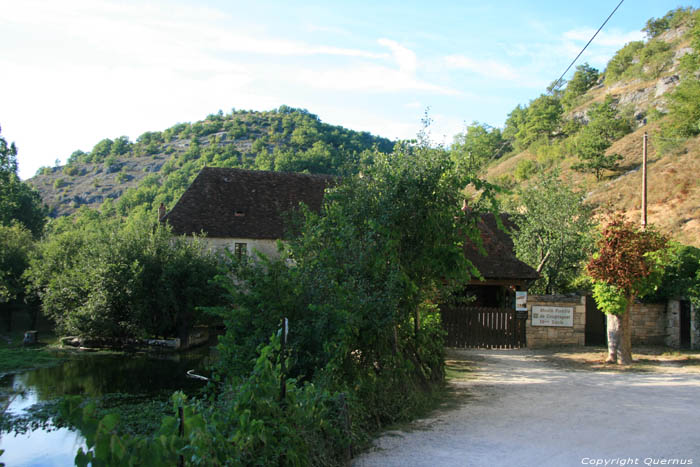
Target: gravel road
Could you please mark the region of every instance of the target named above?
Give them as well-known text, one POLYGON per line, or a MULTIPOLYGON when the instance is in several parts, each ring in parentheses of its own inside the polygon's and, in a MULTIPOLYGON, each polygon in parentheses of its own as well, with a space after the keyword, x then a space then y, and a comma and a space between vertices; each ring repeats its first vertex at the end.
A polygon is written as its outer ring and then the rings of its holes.
POLYGON ((551 466, 599 465, 608 466, 637 465, 700 465, 700 374, 683 372, 645 373, 601 372, 560 368, 547 361, 546 353, 529 350, 461 350, 451 352, 451 358, 464 360, 466 364, 476 367, 473 377, 453 383, 456 390, 465 393, 457 407, 436 412, 429 418, 417 421, 405 432, 388 432, 376 441, 373 449, 354 460, 353 467, 388 466, 551 466))

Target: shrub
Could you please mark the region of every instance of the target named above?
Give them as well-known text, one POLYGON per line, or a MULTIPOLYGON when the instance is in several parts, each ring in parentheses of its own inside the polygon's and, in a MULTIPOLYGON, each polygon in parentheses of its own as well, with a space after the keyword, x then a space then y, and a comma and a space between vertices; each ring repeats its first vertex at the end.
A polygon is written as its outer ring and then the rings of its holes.
POLYGON ((528 159, 523 159, 518 162, 515 169, 514 174, 515 180, 519 182, 529 179, 533 175, 537 172, 538 168, 536 163, 532 160, 528 159))
POLYGON ((211 255, 202 252, 200 243, 173 238, 164 228, 144 221, 134 221, 130 224, 122 224, 115 220, 110 221, 93 212, 86 212, 73 224, 63 230, 52 233, 40 244, 27 273, 32 285, 32 290, 42 299, 42 312, 56 322, 60 332, 91 337, 112 337, 119 338, 175 335, 185 338, 189 327, 199 319, 194 307, 215 304, 218 289, 207 282, 217 273, 217 263, 211 255))
POLYGON ((608 63, 605 72, 605 79, 608 84, 611 84, 621 79, 632 65, 638 53, 644 46, 644 42, 640 41, 634 41, 627 44, 622 48, 618 50, 611 60, 608 63))
POLYGON ((53 186, 54 189, 58 189, 68 185, 68 182, 64 181, 66 180, 62 178, 59 178, 54 181, 53 186))

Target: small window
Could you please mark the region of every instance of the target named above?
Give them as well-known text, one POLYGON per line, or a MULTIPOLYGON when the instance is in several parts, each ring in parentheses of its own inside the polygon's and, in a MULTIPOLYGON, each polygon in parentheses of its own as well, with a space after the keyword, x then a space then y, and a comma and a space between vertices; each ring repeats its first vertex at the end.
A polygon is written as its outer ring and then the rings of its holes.
POLYGON ((238 243, 238 242, 234 244, 234 254, 237 259, 241 260, 246 258, 247 256, 247 243, 238 243))
POLYGON ((245 212, 241 210, 235 210, 234 212, 234 216, 237 217, 243 217, 245 216, 245 212))

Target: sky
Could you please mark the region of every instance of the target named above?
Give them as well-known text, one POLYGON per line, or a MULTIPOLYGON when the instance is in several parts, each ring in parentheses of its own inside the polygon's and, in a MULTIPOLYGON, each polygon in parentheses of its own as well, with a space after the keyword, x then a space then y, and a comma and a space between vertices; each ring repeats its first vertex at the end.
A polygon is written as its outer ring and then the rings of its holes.
MULTIPOLYGON (((510 110, 539 96, 562 73, 617 4, 619 0, 590 0, 582 2, 502 0, 495 2, 465 0, 455 1, 224 1, 0 0, 0 127, 4 138, 17 144, 20 178, 31 178, 39 167, 61 164, 77 149, 88 151, 101 139, 127 135, 132 141, 145 131, 160 131, 180 122, 195 122, 221 110, 271 110, 283 105, 306 109, 325 122, 394 139, 414 138, 427 111, 433 122, 429 130, 434 143, 450 145, 455 135, 475 121, 502 128, 510 110)), ((659 17, 677 6, 700 7, 700 1, 626 0, 580 59, 601 70, 616 51, 629 41, 644 39, 641 29, 650 17, 659 17)))

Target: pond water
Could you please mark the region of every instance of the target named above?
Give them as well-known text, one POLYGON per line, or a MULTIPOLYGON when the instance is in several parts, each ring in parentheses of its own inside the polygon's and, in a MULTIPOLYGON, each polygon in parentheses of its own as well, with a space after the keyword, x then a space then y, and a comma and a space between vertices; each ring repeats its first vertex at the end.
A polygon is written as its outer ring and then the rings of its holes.
MULTIPOLYGON (((186 371, 192 369, 198 374, 207 374, 206 369, 212 358, 209 347, 205 347, 182 353, 152 355, 140 354, 72 354, 66 361, 55 367, 37 369, 0 378, 0 391, 12 394, 5 415, 25 415, 28 409, 44 401, 50 401, 68 395, 79 395, 87 397, 101 397, 117 394, 124 394, 141 397, 145 400, 166 400, 174 391, 181 390, 190 395, 195 394, 204 386, 204 382, 186 377, 186 371)), ((23 434, 4 433, 0 434, 0 449, 5 451, 0 457, 0 461, 9 466, 71 466, 78 448, 84 445, 82 436, 78 432, 63 428, 53 430, 40 428, 23 434)))

